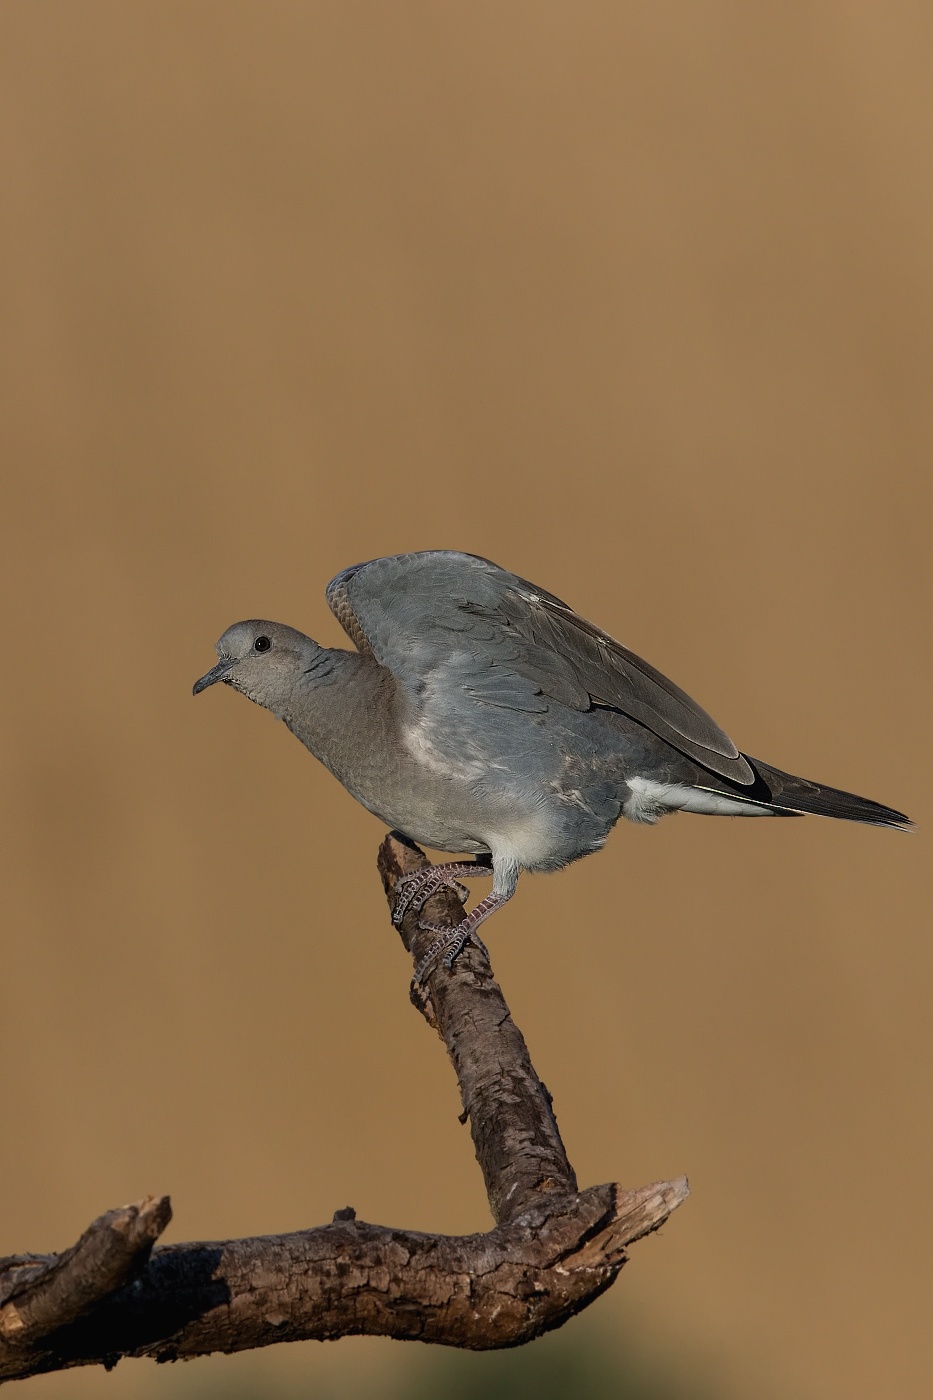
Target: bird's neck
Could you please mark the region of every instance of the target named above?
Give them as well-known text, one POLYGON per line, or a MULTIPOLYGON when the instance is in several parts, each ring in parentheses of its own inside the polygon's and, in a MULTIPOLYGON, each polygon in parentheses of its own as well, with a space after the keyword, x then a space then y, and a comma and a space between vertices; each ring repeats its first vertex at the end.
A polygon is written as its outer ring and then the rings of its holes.
POLYGON ((363 736, 377 727, 385 715, 390 696, 385 693, 390 678, 373 660, 358 653, 336 649, 318 648, 291 693, 281 715, 287 726, 312 753, 343 780, 341 770, 363 736))

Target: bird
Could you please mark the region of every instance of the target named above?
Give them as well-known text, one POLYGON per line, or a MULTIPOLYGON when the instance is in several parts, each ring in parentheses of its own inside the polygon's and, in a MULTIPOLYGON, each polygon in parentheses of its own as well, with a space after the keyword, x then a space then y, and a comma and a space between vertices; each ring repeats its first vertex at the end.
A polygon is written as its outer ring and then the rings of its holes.
POLYGON ((343 569, 329 583, 325 598, 355 649, 327 648, 287 625, 256 619, 234 623, 216 643, 217 664, 194 684, 194 695, 222 682, 276 715, 359 802, 384 823, 419 844, 462 858, 416 872, 397 883, 393 913, 395 924, 446 885, 467 902, 466 878, 492 875, 492 889, 452 928, 421 924, 436 935, 414 974, 421 982, 440 960, 448 969, 485 920, 513 897, 522 872, 553 872, 601 848, 619 818, 650 824, 672 811, 733 816, 795 816, 808 813, 903 830, 912 826, 905 814, 868 799, 784 772, 741 751, 710 716, 678 686, 553 594, 477 555, 448 550, 428 550, 379 558, 343 569))

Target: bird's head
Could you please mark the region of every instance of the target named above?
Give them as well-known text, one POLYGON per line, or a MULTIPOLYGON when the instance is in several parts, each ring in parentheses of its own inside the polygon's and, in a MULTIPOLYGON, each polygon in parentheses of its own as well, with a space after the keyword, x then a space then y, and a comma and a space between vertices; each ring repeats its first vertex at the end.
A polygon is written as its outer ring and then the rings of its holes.
POLYGON ((321 652, 318 644, 296 630, 281 624, 259 620, 237 622, 227 630, 216 644, 218 663, 195 683, 192 691, 195 696, 217 682, 230 685, 255 702, 277 714, 282 714, 297 682, 315 663, 321 652))

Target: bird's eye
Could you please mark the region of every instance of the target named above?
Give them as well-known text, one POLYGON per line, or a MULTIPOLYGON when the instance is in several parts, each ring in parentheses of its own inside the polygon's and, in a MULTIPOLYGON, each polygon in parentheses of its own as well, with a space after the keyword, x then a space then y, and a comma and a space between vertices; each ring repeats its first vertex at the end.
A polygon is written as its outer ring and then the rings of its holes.
POLYGON ((266 652, 271 648, 272 644, 270 638, 264 635, 257 637, 254 643, 254 650, 257 652, 266 652))

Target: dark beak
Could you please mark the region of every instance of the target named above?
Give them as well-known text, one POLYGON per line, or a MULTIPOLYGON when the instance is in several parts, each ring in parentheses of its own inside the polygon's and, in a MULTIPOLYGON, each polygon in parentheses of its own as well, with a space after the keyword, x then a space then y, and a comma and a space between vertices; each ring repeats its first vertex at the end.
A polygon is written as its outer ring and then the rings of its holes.
POLYGON ((224 657, 217 664, 194 684, 192 692, 195 696, 217 682, 223 681, 234 664, 233 658, 224 657))

